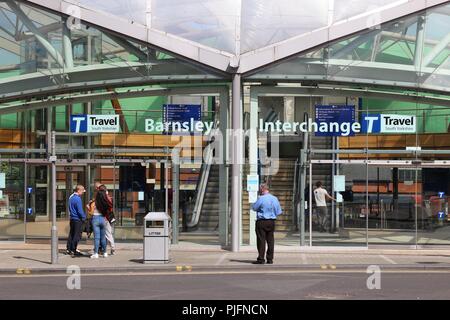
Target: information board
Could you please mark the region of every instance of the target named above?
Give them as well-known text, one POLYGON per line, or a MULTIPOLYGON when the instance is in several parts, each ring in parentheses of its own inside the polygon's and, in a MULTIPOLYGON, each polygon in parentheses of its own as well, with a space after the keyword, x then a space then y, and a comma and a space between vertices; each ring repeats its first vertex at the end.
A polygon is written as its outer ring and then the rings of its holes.
MULTIPOLYGON (((331 123, 339 123, 339 129, 335 131, 328 130, 325 132, 320 131, 320 129, 316 131, 315 136, 340 136, 344 135, 341 129, 342 124, 348 124, 350 130, 352 125, 355 121, 355 106, 351 105, 315 105, 315 122, 320 126, 321 123, 325 123, 329 125, 331 123)), ((352 131, 347 136, 352 136, 356 133, 352 131)))
MULTIPOLYGON (((201 105, 185 104, 163 104, 163 121, 168 130, 164 130, 163 134, 170 134, 174 133, 173 128, 175 123, 183 124, 184 123, 189 124, 201 121, 201 105)), ((177 134, 182 133, 177 131, 177 134)), ((197 133, 201 135, 201 132, 197 133)), ((192 131, 189 133, 193 133, 192 131)))

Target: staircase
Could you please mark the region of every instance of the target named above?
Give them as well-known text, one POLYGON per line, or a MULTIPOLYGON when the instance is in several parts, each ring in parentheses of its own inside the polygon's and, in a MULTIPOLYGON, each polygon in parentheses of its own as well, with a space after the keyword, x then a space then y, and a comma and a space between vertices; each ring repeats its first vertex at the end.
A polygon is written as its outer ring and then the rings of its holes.
MULTIPOLYGON (((280 203, 283 213, 282 215, 278 216, 275 229, 277 233, 281 233, 286 234, 294 230, 294 226, 292 222, 293 218, 292 202, 293 198, 293 189, 295 166, 295 159, 288 158, 284 159, 280 159, 275 163, 271 164, 274 168, 278 167, 278 170, 269 172, 267 176, 270 193, 277 197, 280 203)), ((250 205, 248 202, 248 192, 244 192, 243 195, 242 213, 243 219, 243 233, 248 234, 250 226, 249 215, 250 209, 250 205)))
POLYGON ((205 194, 201 213, 199 221, 197 228, 198 231, 218 231, 219 219, 219 165, 211 165, 210 171, 205 194))

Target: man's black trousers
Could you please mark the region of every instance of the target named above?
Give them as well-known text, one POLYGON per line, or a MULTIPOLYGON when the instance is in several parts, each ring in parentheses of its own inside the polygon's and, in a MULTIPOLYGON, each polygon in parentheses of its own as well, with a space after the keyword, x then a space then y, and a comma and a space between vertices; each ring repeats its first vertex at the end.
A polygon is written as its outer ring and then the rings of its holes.
POLYGON ((70 220, 70 231, 67 243, 67 250, 74 252, 77 248, 79 242, 81 238, 82 229, 83 223, 82 221, 70 220))
POLYGON ((266 253, 266 241, 268 246, 267 251, 267 256, 266 254, 267 261, 273 261, 274 253, 274 242, 275 220, 270 219, 265 220, 257 220, 256 223, 257 247, 258 251, 258 256, 257 261, 263 261, 266 253))

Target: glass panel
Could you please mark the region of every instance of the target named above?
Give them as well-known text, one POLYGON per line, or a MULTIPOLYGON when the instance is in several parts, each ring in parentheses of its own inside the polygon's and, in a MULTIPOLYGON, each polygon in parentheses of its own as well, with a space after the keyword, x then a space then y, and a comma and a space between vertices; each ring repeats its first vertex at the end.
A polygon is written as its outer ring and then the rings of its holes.
POLYGON ((238 5, 239 1, 235 0, 198 0, 194 1, 176 0, 152 0, 152 27, 159 30, 224 51, 235 53, 236 31, 238 26, 237 21, 240 9, 238 5))
MULTIPOLYGON (((148 169, 140 164, 137 164, 133 166, 120 165, 116 171, 117 182, 116 189, 116 205, 118 216, 118 225, 123 227, 138 226, 142 226, 143 218, 148 211, 149 203, 149 199, 148 195, 149 191, 147 185, 148 169)), ((159 206, 162 203, 158 202, 159 206)))
POLYGON ((450 168, 421 168, 422 178, 421 188, 417 198, 421 200, 418 209, 418 244, 423 246, 430 245, 446 245, 450 244, 450 238, 447 231, 450 224, 449 208, 450 194, 450 168))
MULTIPOLYGON (((16 91, 17 87, 8 80, 27 74, 44 72, 54 76, 52 86, 64 83, 64 78, 56 75, 62 73, 64 66, 64 55, 62 41, 62 20, 59 16, 46 11, 30 7, 21 3, 13 1, 9 1, 0 3, 0 82, 3 93, 10 93, 16 91)), ((37 84, 30 80, 20 91, 25 91, 33 88, 37 84)))
MULTIPOLYGON (((309 212, 306 220, 307 224, 306 230, 310 230, 309 223, 312 219, 312 238, 313 246, 326 246, 330 245, 349 246, 367 246, 367 221, 368 217, 367 194, 367 167, 363 164, 348 164, 336 166, 334 173, 340 177, 333 178, 332 164, 318 164, 314 163, 312 166, 312 185, 311 196, 313 203, 312 209, 313 215, 309 218, 309 212), (336 200, 328 198, 331 197, 336 200)), ((307 192, 309 193, 309 186, 307 192)))
POLYGON ((450 5, 445 5, 428 10, 425 17, 426 21, 423 44, 423 50, 421 66, 422 70, 424 73, 420 80, 420 85, 425 88, 438 88, 443 91, 450 91, 450 18, 449 11, 450 5))
POLYGON ((402 0, 398 1, 386 0, 335 0, 333 5, 334 9, 333 14, 333 22, 338 22, 342 20, 354 17, 362 14, 366 14, 373 11, 377 11, 388 5, 394 7, 405 2, 402 0))
POLYGON ((243 53, 267 46, 307 32, 327 26, 329 5, 328 1, 316 1, 318 2, 303 1, 300 6, 298 1, 286 0, 247 0, 242 2, 241 41, 241 53, 243 53))
POLYGON ((0 225, 0 239, 12 240, 17 239, 23 240, 25 231, 24 222, 24 214, 25 210, 24 205, 24 164, 9 164, 5 162, 0 162, 0 225))
POLYGON ((369 222, 369 242, 371 245, 378 244, 390 244, 415 245, 416 212, 416 208, 419 204, 416 194, 417 189, 420 193, 421 181, 421 172, 417 170, 417 179, 416 176, 416 169, 412 167, 384 167, 369 166, 369 187, 370 185, 369 200, 370 215, 369 222))
POLYGON ((77 0, 80 4, 87 7, 94 8, 124 19, 146 25, 147 0, 110 0, 106 2, 101 0, 77 0))

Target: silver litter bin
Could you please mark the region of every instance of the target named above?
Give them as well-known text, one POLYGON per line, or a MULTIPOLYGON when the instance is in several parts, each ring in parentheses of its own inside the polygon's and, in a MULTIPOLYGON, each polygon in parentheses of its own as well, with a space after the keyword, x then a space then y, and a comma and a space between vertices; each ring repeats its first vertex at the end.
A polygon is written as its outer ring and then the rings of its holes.
POLYGON ((170 225, 171 219, 166 212, 149 212, 144 219, 144 234, 143 263, 169 263, 170 229, 170 225))

